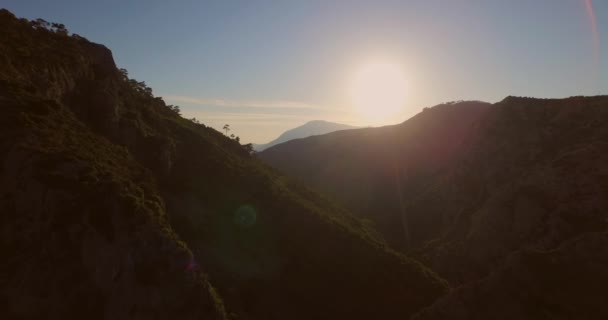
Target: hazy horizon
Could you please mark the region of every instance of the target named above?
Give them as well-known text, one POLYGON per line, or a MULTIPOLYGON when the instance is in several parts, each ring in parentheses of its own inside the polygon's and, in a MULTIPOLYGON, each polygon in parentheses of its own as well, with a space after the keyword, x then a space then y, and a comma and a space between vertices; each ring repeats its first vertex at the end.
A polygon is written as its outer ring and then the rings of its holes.
POLYGON ((169 103, 179 105, 185 118, 195 117, 218 130, 227 122, 243 142, 266 143, 287 130, 317 119, 359 126, 384 125, 402 122, 425 107, 452 100, 478 100, 496 102, 509 95, 559 98, 568 96, 606 94, 608 67, 602 54, 608 49, 599 37, 608 31, 608 3, 588 0, 498 1, 343 1, 257 2, 189 1, 176 2, 156 1, 40 1, 7 0, 0 5, 21 17, 64 23, 70 31, 107 46, 113 51, 117 65, 128 70, 131 77, 144 81, 169 103), (405 95, 393 102, 401 107, 373 120, 355 109, 350 91, 356 71, 369 63, 389 63, 403 73, 405 95))

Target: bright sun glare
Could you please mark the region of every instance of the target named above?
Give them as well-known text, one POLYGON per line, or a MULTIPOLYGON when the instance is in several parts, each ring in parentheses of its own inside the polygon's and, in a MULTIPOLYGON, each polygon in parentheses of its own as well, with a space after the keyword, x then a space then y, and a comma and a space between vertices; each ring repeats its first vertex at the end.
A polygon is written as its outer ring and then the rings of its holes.
POLYGON ((394 116, 401 112, 406 101, 406 80, 404 75, 400 66, 396 64, 385 62, 377 62, 364 65, 356 72, 351 85, 351 95, 357 112, 368 121, 376 122, 389 120, 394 116))

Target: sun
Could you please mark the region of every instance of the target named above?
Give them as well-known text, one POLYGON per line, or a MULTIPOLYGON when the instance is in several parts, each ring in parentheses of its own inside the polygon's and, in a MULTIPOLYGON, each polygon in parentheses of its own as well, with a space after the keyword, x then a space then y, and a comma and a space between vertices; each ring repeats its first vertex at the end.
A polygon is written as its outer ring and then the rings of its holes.
POLYGON ((406 101, 406 89, 407 85, 405 76, 400 65, 388 62, 373 62, 361 66, 354 75, 350 89, 353 103, 358 114, 366 120, 370 122, 384 122, 389 120, 402 111, 406 101))

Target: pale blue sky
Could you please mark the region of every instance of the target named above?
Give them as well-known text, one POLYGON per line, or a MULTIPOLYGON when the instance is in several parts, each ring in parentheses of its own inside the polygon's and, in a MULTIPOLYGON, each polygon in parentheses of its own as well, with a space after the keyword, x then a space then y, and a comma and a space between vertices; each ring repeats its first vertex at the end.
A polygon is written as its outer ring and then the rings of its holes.
POLYGON ((358 125, 369 125, 368 121, 352 111, 350 98, 346 88, 357 67, 372 59, 387 59, 403 65, 408 80, 407 101, 402 113, 386 123, 399 123, 425 107, 447 101, 469 99, 496 102, 508 95, 547 97, 606 94, 608 85, 607 41, 602 41, 608 33, 608 1, 594 1, 598 30, 599 50, 595 49, 591 20, 583 0, 450 0, 384 1, 328 0, 274 1, 116 0, 96 1, 74 0, 0 0, 0 5, 21 17, 45 19, 66 24, 69 30, 112 48, 117 65, 129 70, 131 76, 148 84, 169 102, 180 105, 185 115, 217 128, 228 122, 244 142, 267 142, 285 130, 316 118, 358 125))

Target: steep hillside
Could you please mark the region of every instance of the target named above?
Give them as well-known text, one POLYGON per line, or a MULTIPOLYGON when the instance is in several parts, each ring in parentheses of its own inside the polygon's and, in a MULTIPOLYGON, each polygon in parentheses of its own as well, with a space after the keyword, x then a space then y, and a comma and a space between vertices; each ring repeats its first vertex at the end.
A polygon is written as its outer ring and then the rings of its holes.
POLYGON ((265 144, 260 144, 254 145, 255 151, 262 151, 273 146, 295 139, 305 138, 316 135, 321 135, 337 131, 358 128, 353 126, 325 121, 319 120, 313 120, 315 121, 310 121, 303 125, 289 130, 280 135, 277 139, 265 144))
POLYGON ((168 106, 143 83, 128 78, 126 71, 117 69, 109 49, 68 33, 62 26, 17 19, 6 10, 0 10, 0 150, 3 159, 0 167, 1 249, 5 263, 0 265, 0 317, 5 318, 88 318, 323 319, 406 318, 446 292, 446 282, 419 263, 390 250, 371 228, 329 201, 283 177, 256 160, 244 147, 207 126, 181 118, 177 107, 168 106))
POLYGON ((405 249, 416 253, 432 268, 455 285, 465 285, 420 315, 420 319, 545 318, 600 318, 608 312, 602 303, 608 296, 593 283, 607 277, 601 266, 607 262, 597 250, 605 250, 605 232, 608 228, 608 128, 604 120, 608 117, 608 97, 576 97, 565 99, 538 99, 509 97, 495 105, 482 107, 471 113, 471 103, 435 106, 399 126, 362 130, 294 141, 263 152, 260 156, 282 170, 333 195, 356 212, 376 223, 381 231, 399 247, 399 239, 408 244, 405 249), (356 188, 371 188, 378 191, 361 203, 362 191, 356 188), (473 121, 465 122, 450 118, 454 113, 473 121), (398 136, 413 136, 414 140, 396 140, 398 136), (357 209, 368 203, 375 204, 365 211, 357 209), (453 129, 465 123, 464 132, 453 129), (375 140, 366 140, 372 133, 378 136, 375 140), (578 277, 570 284, 568 277, 578 277), (366 152, 375 155, 362 158, 366 152), (402 154, 397 150, 411 150, 402 154))
POLYGON ((178 238, 167 223, 163 202, 148 174, 125 150, 95 135, 74 118, 68 109, 52 101, 40 99, 21 91, 8 91, 3 86, 0 96, 2 110, 0 151, 3 157, 0 172, 1 250, 4 260, 0 268, 1 298, 1 313, 4 319, 25 318, 133 318, 170 317, 224 319, 225 315, 221 301, 203 274, 186 266, 193 260, 192 252, 178 238))

